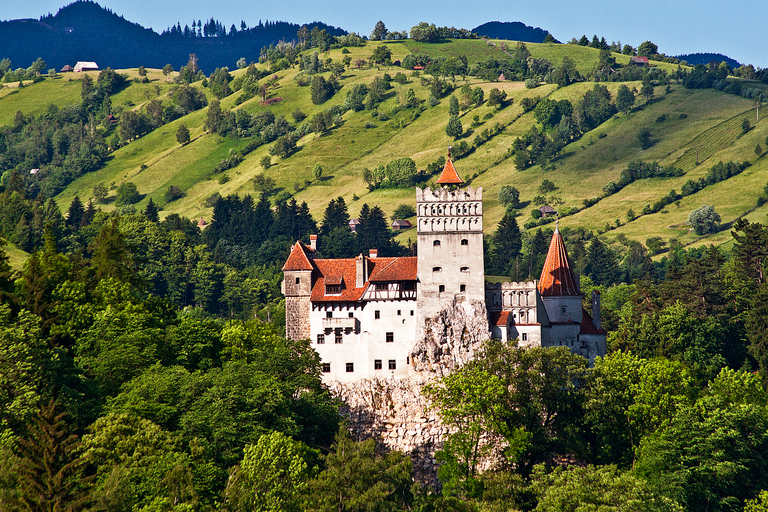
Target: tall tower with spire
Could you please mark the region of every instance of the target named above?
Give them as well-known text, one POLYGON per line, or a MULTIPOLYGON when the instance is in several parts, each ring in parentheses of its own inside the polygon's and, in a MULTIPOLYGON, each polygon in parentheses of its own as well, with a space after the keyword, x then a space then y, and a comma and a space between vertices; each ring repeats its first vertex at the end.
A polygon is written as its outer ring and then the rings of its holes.
POLYGON ((437 182, 439 188, 416 189, 418 258, 418 325, 423 328, 426 320, 457 299, 472 301, 485 301, 484 277, 482 188, 459 188, 464 182, 457 173, 449 153, 447 161, 437 182))

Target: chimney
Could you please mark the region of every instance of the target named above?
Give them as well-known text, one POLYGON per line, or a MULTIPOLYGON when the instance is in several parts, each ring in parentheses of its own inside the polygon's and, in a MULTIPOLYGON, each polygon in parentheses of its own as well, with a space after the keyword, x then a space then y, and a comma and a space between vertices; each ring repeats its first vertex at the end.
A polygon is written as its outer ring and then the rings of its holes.
POLYGON ((591 295, 592 303, 592 311, 593 323, 597 329, 601 329, 601 318, 600 314, 601 300, 601 296, 599 291, 593 290, 591 295))
POLYGON ((310 235, 310 246, 313 252, 317 250, 317 235, 312 234, 314 235, 310 235))
POLYGON ((367 262, 364 256, 361 253, 356 259, 356 276, 355 287, 360 288, 364 286, 365 281, 367 281, 367 262))
POLYGON ((369 257, 372 258, 377 258, 378 254, 378 250, 376 249, 369 249, 369 257))

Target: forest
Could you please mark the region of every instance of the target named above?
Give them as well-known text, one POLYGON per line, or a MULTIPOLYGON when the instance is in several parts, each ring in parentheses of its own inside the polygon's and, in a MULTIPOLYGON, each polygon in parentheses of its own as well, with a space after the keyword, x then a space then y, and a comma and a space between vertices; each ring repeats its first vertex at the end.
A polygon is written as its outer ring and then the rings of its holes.
MULTIPOLYGON (((250 510, 582 510, 585 505, 606 510, 764 510, 768 503, 768 348, 767 226, 743 220, 734 226, 732 250, 675 248, 660 262, 653 262, 640 246, 621 258, 588 232, 563 230, 586 298, 594 288, 602 292, 603 324, 609 332, 609 354, 591 365, 565 348, 522 348, 490 340, 476 359, 423 391, 451 432, 438 455, 438 487, 415 480, 409 454, 377 451, 374 440, 352 440, 339 413, 339 404, 320 379, 320 360, 307 341, 285 340, 280 268, 292 241, 319 232, 321 254, 342 258, 372 246, 389 255, 413 253, 417 248, 396 244, 379 207, 366 207, 357 234, 348 229, 349 215, 343 198, 331 200, 318 223, 306 206, 289 201, 272 208, 265 198, 219 198, 213 220, 202 233, 196 223, 173 214, 161 221, 152 201, 143 211, 127 208, 109 213, 75 199, 63 215, 50 200, 28 199, 21 180, 14 176, 0 196, 5 220, 15 207, 31 218, 42 240, 18 274, 3 257, 0 266, 0 427, 0 501, 6 510, 250 510)), ((541 228, 520 233, 513 215, 507 215, 487 240, 486 263, 490 270, 534 277, 540 271, 551 234, 541 228)))

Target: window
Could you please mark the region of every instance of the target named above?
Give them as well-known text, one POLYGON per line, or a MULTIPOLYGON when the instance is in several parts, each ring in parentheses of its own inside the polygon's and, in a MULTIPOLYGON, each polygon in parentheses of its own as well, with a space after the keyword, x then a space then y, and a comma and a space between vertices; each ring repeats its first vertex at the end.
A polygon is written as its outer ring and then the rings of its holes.
POLYGON ((414 310, 410 310, 410 316, 414 316, 414 312, 415 314, 414 310))
POLYGON ((391 370, 396 370, 396 360, 388 360, 388 369, 391 370))
POLYGON ((384 291, 388 290, 388 283, 375 283, 375 290, 380 291, 384 291))
POLYGON ((462 239, 461 241, 461 245, 464 246, 468 246, 468 239, 462 239))
POLYGON ((522 341, 527 341, 528 338, 527 333, 522 333, 522 341))
POLYGON ((433 246, 439 246, 441 245, 441 241, 439 240, 434 240, 433 242, 433 246))
POLYGON ((466 267, 461 267, 460 270, 462 272, 469 272, 469 267, 464 266, 466 267))
POLYGON ((401 316, 402 312, 401 314, 401 310, 397 310, 397 316, 401 316))
POLYGON ((341 292, 341 286, 339 285, 326 285, 326 294, 340 294, 341 292))
POLYGON ((441 293, 445 291, 445 286, 443 285, 439 285, 439 292, 441 293))
POLYGON ((300 284, 300 277, 296 277, 295 280, 295 284, 300 284))
POLYGON ((327 311, 326 314, 326 318, 332 318, 333 316, 332 311, 327 311))
POLYGON ((375 319, 380 319, 380 310, 376 310, 375 309, 374 314, 375 319))
POLYGON ((339 329, 335 331, 335 343, 338 344, 342 344, 343 342, 342 333, 340 329, 339 329))
POLYGON ((354 363, 346 363, 346 371, 347 373, 351 373, 354 372, 354 363))
POLYGON ((402 283, 402 289, 407 291, 411 291, 416 289, 416 283, 413 281, 407 281, 402 283))
POLYGON ((325 342, 325 338, 324 334, 318 334, 317 337, 317 344, 324 344, 325 342))
POLYGON ((567 312, 567 307, 565 306, 561 306, 561 314, 566 314, 567 312))
POLYGON ((378 359, 374 361, 374 369, 377 370, 381 370, 382 368, 382 360, 378 360, 378 359))
POLYGON ((348 315, 349 318, 353 318, 354 316, 353 312, 349 312, 348 315))
POLYGON ((441 267, 433 267, 432 271, 435 272, 441 272, 441 267))
POLYGON ((322 363, 322 372, 325 373, 330 373, 331 369, 330 367, 330 363, 322 363))
POLYGON ((462 293, 466 291, 466 286, 465 284, 461 284, 460 287, 460 292, 462 292, 462 293))
POLYGON ((394 342, 394 333, 392 332, 387 332, 386 335, 386 342, 394 342))

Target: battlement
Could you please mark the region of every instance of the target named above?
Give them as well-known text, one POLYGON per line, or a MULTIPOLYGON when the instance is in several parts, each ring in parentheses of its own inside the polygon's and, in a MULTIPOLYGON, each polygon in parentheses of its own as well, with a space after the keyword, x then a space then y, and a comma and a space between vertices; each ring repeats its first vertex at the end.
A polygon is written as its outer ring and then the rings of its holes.
POLYGON ((416 186, 416 197, 417 203, 428 202, 453 202, 482 201, 482 186, 475 189, 470 185, 465 189, 458 189, 452 190, 447 187, 436 188, 434 190, 429 187, 422 189, 416 186))

